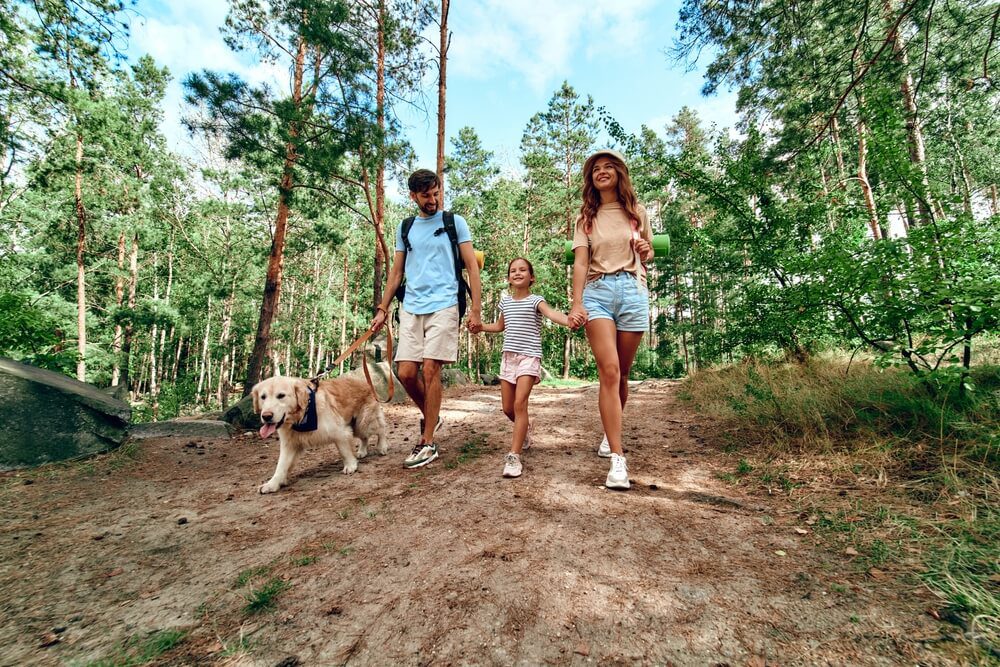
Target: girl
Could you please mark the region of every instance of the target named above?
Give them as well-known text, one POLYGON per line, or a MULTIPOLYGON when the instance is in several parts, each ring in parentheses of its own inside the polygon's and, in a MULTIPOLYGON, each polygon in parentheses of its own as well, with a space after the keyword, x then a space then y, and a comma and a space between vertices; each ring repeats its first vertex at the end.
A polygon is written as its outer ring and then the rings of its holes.
POLYGON ((504 414, 514 423, 511 451, 505 456, 503 477, 520 477, 522 470, 520 452, 530 446, 531 431, 527 409, 528 398, 534 385, 540 381, 541 355, 541 315, 563 326, 569 326, 567 314, 555 310, 546 303, 544 297, 530 293, 535 277, 532 264, 525 258, 516 258, 509 263, 508 272, 509 294, 502 297, 499 305, 500 315, 497 322, 482 325, 482 331, 494 333, 505 332, 500 372, 502 407, 504 414))
POLYGON ((643 334, 648 329, 649 309, 645 264, 653 259, 652 232, 645 209, 639 204, 623 156, 614 150, 602 150, 592 155, 584 165, 583 200, 572 243, 574 254, 572 304, 568 319, 573 327, 584 325, 597 364, 600 384, 599 409, 605 434, 597 455, 611 458, 611 466, 606 479, 606 488, 627 490, 630 486, 621 438, 623 409, 628 395, 628 376, 643 334))

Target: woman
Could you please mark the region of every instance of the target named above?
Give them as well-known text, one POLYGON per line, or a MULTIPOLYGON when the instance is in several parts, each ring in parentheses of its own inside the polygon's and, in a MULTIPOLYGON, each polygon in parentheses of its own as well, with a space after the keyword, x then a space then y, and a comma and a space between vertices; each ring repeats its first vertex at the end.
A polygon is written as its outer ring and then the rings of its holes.
POLYGON ((584 166, 583 200, 572 243, 574 258, 572 303, 568 318, 574 328, 585 323, 586 333, 597 363, 600 383, 599 408, 605 436, 598 450, 598 456, 611 457, 611 467, 606 479, 606 488, 627 490, 630 486, 621 438, 623 409, 628 395, 628 376, 643 334, 648 329, 649 307, 645 264, 653 259, 652 232, 645 209, 638 202, 624 158, 615 150, 601 150, 589 157, 584 166))

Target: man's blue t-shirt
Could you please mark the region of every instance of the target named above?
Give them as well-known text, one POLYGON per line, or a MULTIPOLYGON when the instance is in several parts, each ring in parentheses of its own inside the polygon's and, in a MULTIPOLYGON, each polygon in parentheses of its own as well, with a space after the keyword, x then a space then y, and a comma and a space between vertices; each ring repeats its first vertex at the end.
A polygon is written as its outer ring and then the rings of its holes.
MULTIPOLYGON (((409 229, 408 238, 412 250, 407 252, 402 240, 402 223, 396 228, 396 252, 406 252, 405 271, 405 296, 403 305, 407 312, 418 315, 430 314, 458 304, 458 284, 455 272, 455 260, 448 234, 444 231, 443 212, 439 210, 434 216, 427 218, 417 216, 409 229), (438 235, 434 235, 437 230, 442 230, 438 235)), ((457 213, 454 217, 458 244, 471 241, 471 235, 467 222, 457 213)))

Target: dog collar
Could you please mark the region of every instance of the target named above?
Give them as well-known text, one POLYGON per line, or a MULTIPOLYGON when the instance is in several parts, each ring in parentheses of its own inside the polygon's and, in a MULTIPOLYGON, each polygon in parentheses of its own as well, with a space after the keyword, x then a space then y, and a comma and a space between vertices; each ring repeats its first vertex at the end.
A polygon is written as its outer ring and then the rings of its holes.
POLYGON ((311 387, 309 390, 309 402, 303 419, 299 422, 291 426, 293 430, 299 432, 308 432, 318 430, 318 420, 315 396, 315 392, 311 387))

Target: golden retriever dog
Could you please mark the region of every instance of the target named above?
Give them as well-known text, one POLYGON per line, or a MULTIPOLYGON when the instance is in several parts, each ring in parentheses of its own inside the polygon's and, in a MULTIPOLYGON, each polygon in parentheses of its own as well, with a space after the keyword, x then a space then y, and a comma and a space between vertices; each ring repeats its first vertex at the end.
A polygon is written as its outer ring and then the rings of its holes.
POLYGON ((377 436, 379 453, 384 456, 387 451, 386 424, 381 406, 364 380, 345 377, 321 381, 317 389, 310 381, 300 378, 276 376, 259 382, 252 390, 254 410, 259 414, 263 425, 258 433, 265 439, 277 432, 280 443, 279 457, 273 477, 258 489, 261 494, 276 492, 288 483, 288 475, 297 457, 305 447, 332 443, 336 445, 343 461, 343 474, 352 474, 357 470, 358 459, 366 457, 370 437, 377 436), (356 455, 353 446, 358 439, 356 455))

